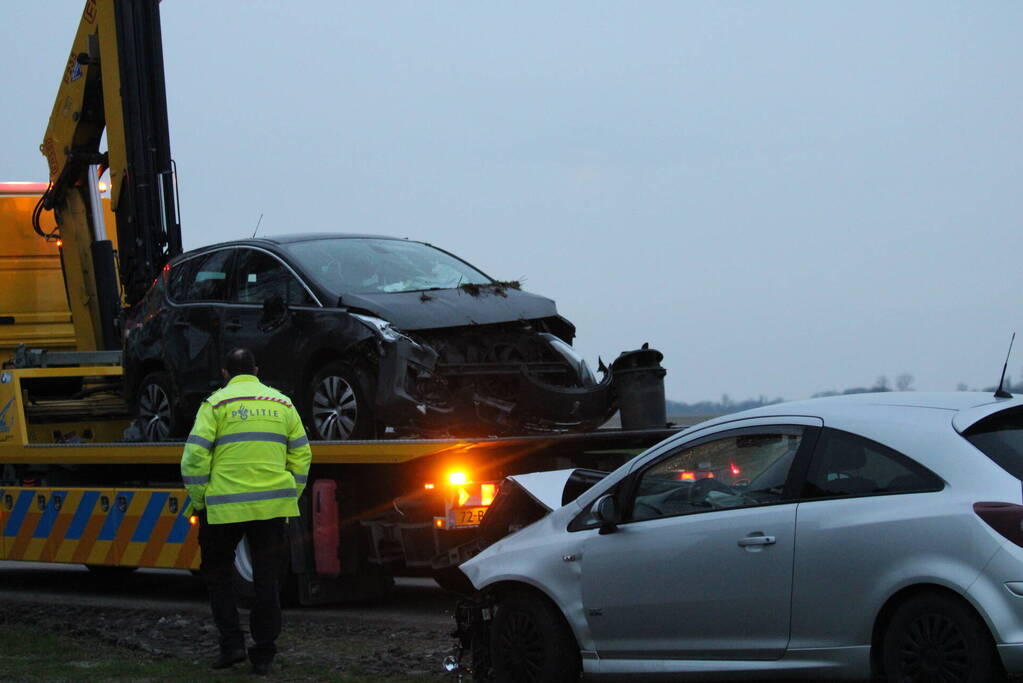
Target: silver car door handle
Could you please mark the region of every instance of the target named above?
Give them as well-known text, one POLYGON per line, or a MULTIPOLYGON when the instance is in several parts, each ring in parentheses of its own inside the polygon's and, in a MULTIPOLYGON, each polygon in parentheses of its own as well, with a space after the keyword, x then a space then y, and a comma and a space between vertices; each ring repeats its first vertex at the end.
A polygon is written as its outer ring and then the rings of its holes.
POLYGON ((759 535, 760 536, 749 536, 738 540, 738 547, 771 545, 776 543, 776 537, 759 535))

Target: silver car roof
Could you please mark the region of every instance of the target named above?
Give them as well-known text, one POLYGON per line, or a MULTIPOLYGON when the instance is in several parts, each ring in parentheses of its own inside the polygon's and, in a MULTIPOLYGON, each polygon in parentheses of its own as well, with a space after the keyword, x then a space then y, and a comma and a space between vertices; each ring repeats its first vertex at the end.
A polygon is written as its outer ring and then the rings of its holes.
POLYGON ((1004 409, 1023 406, 1023 396, 1004 399, 995 398, 990 392, 879 392, 826 397, 775 404, 715 418, 698 426, 703 429, 713 424, 720 424, 741 419, 793 415, 802 415, 822 418, 826 423, 841 419, 853 412, 882 410, 894 417, 898 415, 910 421, 920 408, 947 411, 954 428, 961 433, 977 422, 1004 409))

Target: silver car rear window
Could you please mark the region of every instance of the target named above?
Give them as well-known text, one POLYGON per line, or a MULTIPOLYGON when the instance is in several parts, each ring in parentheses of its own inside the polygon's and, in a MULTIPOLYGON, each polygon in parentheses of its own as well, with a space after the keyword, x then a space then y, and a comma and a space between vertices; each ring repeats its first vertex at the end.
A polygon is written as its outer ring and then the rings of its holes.
POLYGON ((1019 479, 1023 480, 1023 407, 999 412, 984 419, 971 426, 962 436, 1002 468, 1019 479))

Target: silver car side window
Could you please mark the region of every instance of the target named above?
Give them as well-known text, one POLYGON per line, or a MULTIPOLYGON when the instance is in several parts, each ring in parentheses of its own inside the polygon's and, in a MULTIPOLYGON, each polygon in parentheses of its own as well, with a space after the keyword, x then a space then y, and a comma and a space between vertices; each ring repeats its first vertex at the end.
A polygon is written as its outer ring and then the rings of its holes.
POLYGON ((883 445, 860 436, 836 429, 825 429, 816 447, 801 497, 805 499, 828 498, 935 491, 943 489, 943 482, 939 477, 906 456, 883 445))
POLYGON ((635 521, 715 510, 785 502, 785 482, 803 436, 801 427, 777 432, 771 430, 729 435, 683 448, 669 455, 644 471, 637 482, 629 520, 635 521))

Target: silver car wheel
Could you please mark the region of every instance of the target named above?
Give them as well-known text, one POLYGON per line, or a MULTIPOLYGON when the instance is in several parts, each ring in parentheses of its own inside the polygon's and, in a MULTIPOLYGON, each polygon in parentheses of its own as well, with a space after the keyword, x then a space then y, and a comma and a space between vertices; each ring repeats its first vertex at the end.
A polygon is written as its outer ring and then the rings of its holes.
POLYGON ((170 431, 171 413, 171 405, 170 400, 164 389, 159 384, 151 383, 143 388, 139 404, 139 417, 146 441, 157 442, 167 440, 170 431))
POLYGON ((358 416, 358 403, 353 387, 342 376, 330 375, 322 379, 314 392, 312 413, 315 428, 321 438, 327 440, 349 440, 353 434, 358 416))

